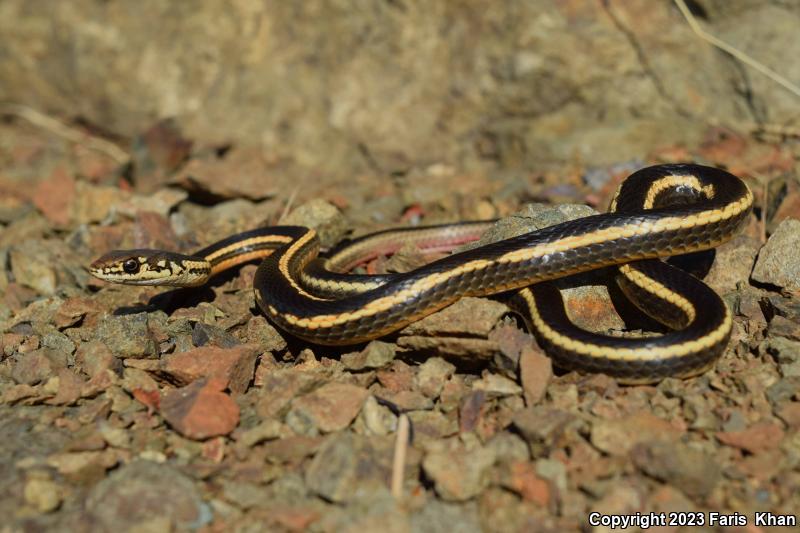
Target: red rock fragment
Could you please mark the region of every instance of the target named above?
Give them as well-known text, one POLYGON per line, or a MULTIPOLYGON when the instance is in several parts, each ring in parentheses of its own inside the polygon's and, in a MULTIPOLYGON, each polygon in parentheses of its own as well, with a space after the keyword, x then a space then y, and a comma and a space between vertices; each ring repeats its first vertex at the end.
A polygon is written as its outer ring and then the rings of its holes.
POLYGON ((201 440, 230 433, 237 425, 239 421, 239 407, 229 396, 221 392, 225 385, 224 380, 213 379, 199 380, 186 387, 174 390, 164 395, 161 401, 161 413, 165 420, 177 431, 189 439, 201 440))
POLYGON ((800 403, 796 402, 788 403, 779 408, 776 413, 789 427, 795 429, 800 428, 800 403))
POLYGON ((463 399, 459 413, 459 420, 460 432, 468 432, 473 430, 477 426, 483 411, 486 395, 484 391, 480 390, 475 390, 470 393, 463 399))
POLYGON ((532 463, 525 461, 518 461, 510 464, 510 478, 508 484, 508 488, 520 494, 524 500, 533 502, 543 507, 547 507, 551 499, 551 493, 549 484, 546 480, 539 477, 535 471, 532 463))
POLYGON ((724 444, 745 450, 751 453, 757 453, 763 450, 773 449, 779 446, 784 436, 784 431, 778 424, 768 421, 762 421, 756 423, 745 429, 740 431, 718 432, 716 434, 717 439, 724 444))
POLYGON ((133 397, 148 408, 148 411, 152 412, 158 410, 160 406, 161 397, 157 390, 134 389, 132 392, 133 397))
POLYGON ((72 297, 64 301, 54 314, 53 320, 57 328, 61 330, 74 325, 84 319, 87 315, 91 314, 96 316, 100 311, 100 306, 95 302, 88 298, 80 297, 72 297))
POLYGON ((548 385, 553 376, 552 367, 552 361, 540 349, 529 346, 524 348, 520 356, 519 371, 526 405, 530 407, 541 401, 544 396, 548 385))
POLYGON ((72 404, 80 398, 84 381, 80 376, 71 370, 67 369, 61 369, 58 373, 59 386, 55 397, 45 402, 54 405, 68 405, 72 404))
POLYGON ((33 196, 33 203, 51 223, 57 226, 66 226, 70 220, 72 202, 75 195, 75 181, 63 167, 57 167, 49 178, 39 183, 33 196))
POLYGON ((360 411, 369 393, 366 389, 354 385, 342 383, 329 383, 312 392, 294 400, 292 404, 292 412, 308 420, 322 432, 329 432, 336 431, 346 428, 353 421, 360 411))
POLYGON ((231 348, 221 348, 213 346, 200 347, 189 351, 170 355, 163 359, 162 370, 176 379, 182 384, 187 384, 204 377, 211 378, 221 378, 224 382, 223 388, 229 388, 232 392, 239 393, 246 391, 249 384, 253 377, 255 366, 255 361, 260 349, 254 345, 241 345, 231 348))

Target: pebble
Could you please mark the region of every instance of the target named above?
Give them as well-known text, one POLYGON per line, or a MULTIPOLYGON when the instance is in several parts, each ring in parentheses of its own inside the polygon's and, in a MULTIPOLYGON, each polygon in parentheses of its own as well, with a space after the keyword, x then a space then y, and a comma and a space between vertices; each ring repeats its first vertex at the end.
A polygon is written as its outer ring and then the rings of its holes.
POLYGON ((38 471, 34 470, 28 472, 23 491, 23 496, 26 503, 35 509, 38 513, 48 513, 58 509, 62 502, 62 489, 60 485, 54 481, 46 471, 38 471))
POLYGON ((66 360, 65 355, 47 348, 42 348, 26 354, 17 360, 11 371, 11 376, 14 381, 22 384, 33 385, 45 381, 56 374, 60 370, 66 367, 66 360))
POLYGON ((469 450, 461 448, 456 449, 431 452, 426 455, 422 464, 425 475, 431 480, 438 495, 445 501, 463 501, 476 497, 489 483, 489 470, 495 461, 495 452, 490 448, 476 447, 469 450))
POLYGON ((344 236, 347 228, 347 222, 338 208, 323 199, 317 198, 304 203, 292 211, 281 223, 287 225, 297 225, 309 227, 315 230, 322 246, 329 248, 340 242, 344 236))
POLYGON ((251 447, 265 441, 277 438, 281 435, 282 429, 282 424, 275 420, 269 419, 263 421, 257 425, 241 432, 238 437, 237 440, 247 447, 251 447))
POLYGON ((549 482, 537 475, 534 465, 527 461, 516 461, 504 464, 500 472, 500 484, 504 487, 520 495, 523 500, 531 502, 541 507, 547 508, 551 504, 552 496, 549 482))
POLYGON ((395 358, 397 346, 392 343, 388 343, 380 341, 370 341, 364 349, 358 352, 343 354, 340 359, 346 369, 356 371, 381 368, 388 364, 395 358))
POLYGON ((794 293, 800 293, 800 220, 790 219, 785 219, 776 229, 759 253, 752 275, 753 280, 782 288, 794 293))
POLYGON ((137 313, 132 315, 118 316, 114 315, 105 317, 97 328, 95 333, 96 339, 105 344, 111 351, 114 356, 120 358, 138 358, 151 356, 156 353, 156 344, 148 328, 148 313, 137 313))
POLYGON ((639 412, 620 419, 610 420, 603 419, 594 421, 592 425, 590 439, 592 444, 599 450, 614 456, 625 455, 638 443, 642 443, 659 440, 674 442, 679 438, 682 432, 668 422, 647 412, 639 412))
POLYGON ((417 386, 422 394, 432 399, 436 399, 440 394, 444 385, 447 381, 455 372, 456 366, 440 357, 430 357, 421 364, 418 368, 415 380, 417 386))
POLYGON ((481 391, 485 393, 487 399, 501 398, 502 397, 522 394, 522 388, 513 381, 501 375, 488 372, 484 372, 481 378, 473 382, 472 387, 474 391, 481 391))
POLYGON ((475 504, 471 501, 464 504, 457 504, 430 498, 421 509, 417 509, 412 513, 410 513, 411 531, 419 533, 473 532, 484 531, 485 529, 481 524, 475 504))
POLYGON ((360 416, 363 421, 364 426, 368 433, 374 435, 387 435, 396 429, 397 425, 397 416, 387 407, 382 405, 376 400, 374 396, 370 395, 366 399, 361 411, 360 416))
POLYGON ((401 335, 410 336, 418 335, 432 337, 459 336, 485 338, 494 327, 502 316, 508 312, 508 308, 503 304, 495 301, 478 298, 466 297, 457 301, 452 305, 438 312, 411 324, 401 331, 401 335))
POLYGON ((751 236, 742 233, 716 249, 714 263, 703 281, 718 293, 724 295, 736 290, 737 285, 748 279, 760 247, 759 241, 751 236))
POLYGON ((256 405, 256 409, 259 415, 265 418, 279 418, 284 416, 288 411, 293 398, 312 390, 326 382, 328 377, 325 372, 313 371, 305 371, 294 368, 288 368, 272 372, 263 377, 263 385, 259 391, 260 395, 256 405))
POLYGON ((80 344, 77 348, 75 358, 76 365, 85 373, 91 377, 110 369, 116 371, 122 370, 121 360, 116 358, 102 341, 94 340, 88 342, 80 344))
POLYGON ((189 439, 200 440, 231 433, 239 422, 239 407, 230 397, 221 391, 224 386, 224 380, 218 380, 213 378, 208 380, 198 380, 186 387, 172 390, 163 396, 160 403, 161 414, 168 423, 177 431, 189 439))
POLYGON ((161 366, 162 370, 177 380, 179 384, 188 384, 202 377, 222 379, 226 387, 235 393, 242 393, 246 391, 254 375, 255 363, 260 351, 259 347, 255 345, 239 345, 231 348, 221 348, 213 346, 200 347, 189 351, 164 356, 161 360, 161 366))
POLYGON ((546 356, 541 349, 528 346, 521 352, 519 362, 519 373, 526 405, 529 407, 536 405, 544 398, 548 385, 553 377, 552 362, 550 358, 546 356))
POLYGON ((383 450, 376 447, 380 442, 347 432, 333 434, 319 449, 306 470, 305 480, 308 488, 315 493, 330 501, 341 503, 362 499, 377 491, 385 489, 390 470, 391 453, 389 448, 383 450))
POLYGON ((243 198, 258 200, 271 197, 281 193, 286 194, 299 185, 294 178, 289 177, 283 169, 276 169, 274 163, 267 158, 259 146, 236 146, 221 157, 211 156, 204 158, 197 157, 190 159, 177 175, 172 178, 171 182, 190 192, 195 192, 222 199, 243 198))
POLYGON ((662 441, 652 441, 634 446, 631 451, 630 456, 634 464, 641 470, 650 476, 674 486, 689 496, 695 498, 704 498, 708 496, 721 478, 721 469, 714 458, 701 451, 682 443, 669 443, 662 441))
POLYGON ((354 420, 360 411, 369 393, 366 389, 350 384, 332 382, 326 384, 312 392, 294 399, 286 418, 286 423, 297 433, 313 435, 318 432, 327 433, 344 429, 354 420))
POLYGON ((774 422, 768 421, 760 421, 740 431, 725 431, 716 433, 717 439, 724 444, 745 450, 751 453, 757 453, 763 450, 767 450, 775 448, 779 446, 784 437, 784 432, 780 425, 774 422))
POLYGON ((434 441, 457 434, 460 430, 458 422, 454 416, 450 415, 446 415, 437 411, 414 411, 407 413, 412 426, 414 442, 423 445, 427 442, 434 441))
POLYGON ((577 428, 581 424, 579 419, 573 414, 562 410, 541 406, 537 406, 514 413, 513 424, 530 446, 535 457, 557 445, 562 435, 577 428))
POLYGON ((11 271, 17 283, 30 288, 40 294, 49 295, 55 293, 58 282, 58 275, 55 265, 60 264, 52 253, 50 248, 42 241, 27 240, 11 247, 9 254, 9 258, 11 265, 11 271))
POLYGON ((85 505, 96 529, 102 531, 123 531, 143 527, 156 523, 169 529, 186 530, 199 528, 211 521, 211 512, 202 499, 193 480, 171 466, 143 460, 136 460, 120 468, 98 483, 89 491, 85 505))
POLYGON ((253 316, 247 323, 245 327, 245 334, 248 342, 258 345, 264 352, 278 352, 286 349, 287 345, 286 341, 276 328, 269 323, 263 316, 253 316))
POLYGON ((34 191, 32 199, 33 203, 54 226, 66 227, 70 221, 72 207, 76 194, 76 181, 64 167, 57 167, 49 177, 39 182, 34 191))

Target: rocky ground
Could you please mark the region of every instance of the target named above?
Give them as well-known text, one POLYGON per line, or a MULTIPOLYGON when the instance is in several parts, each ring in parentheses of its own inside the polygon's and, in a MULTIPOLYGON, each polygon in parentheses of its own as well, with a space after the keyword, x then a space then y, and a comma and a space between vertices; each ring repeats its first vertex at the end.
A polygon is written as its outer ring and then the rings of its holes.
MULTIPOLYGON (((774 125, 797 108, 797 99, 697 41, 674 8, 640 2, 499 2, 480 17, 469 6, 427 13, 423 3, 393 2, 337 20, 360 29, 312 40, 314 20, 338 11, 323 1, 252 14, 244 1, 225 15, 261 21, 242 30, 216 13, 161 12, 163 26, 126 27, 142 21, 115 4, 78 0, 43 19, 12 0, 1 8, 0 31, 6 34, 0 78, 9 81, 0 126, 0 500, 4 531, 609 531, 589 523, 589 515, 681 514, 658 531, 796 531, 756 525, 757 511, 797 516, 800 505, 800 188, 796 129, 774 125), (87 274, 90 261, 110 249, 144 247, 190 252, 238 231, 269 224, 302 224, 317 228, 325 246, 383 228, 476 219, 501 219, 495 237, 606 209, 619 180, 643 165, 681 160, 721 166, 744 178, 756 196, 756 209, 743 233, 719 249, 706 280, 735 311, 733 338, 715 368, 701 377, 624 387, 608 377, 558 370, 500 302, 468 298, 385 339, 349 348, 318 347, 281 334, 258 311, 251 288, 256 265, 245 266, 205 288, 178 290, 108 285, 87 274), (164 27, 188 34, 214 26, 203 47, 170 47, 164 27), (257 35, 273 53, 230 46, 239 31, 249 44, 257 35), (193 71, 162 73, 163 46, 177 65, 202 65, 193 71), (141 45, 149 43, 138 71, 120 59, 141 45), (74 47, 64 46, 56 23, 78 32, 74 47), (99 84, 134 70, 139 74, 122 83, 99 84), (287 88, 274 82, 294 76, 302 81, 287 88), (84 62, 85 49, 107 52, 84 62), (396 42, 371 26, 403 35, 396 42), (29 69, 41 56, 47 68, 29 69)), ((756 16, 763 22, 748 27, 783 35, 795 12, 790 6, 694 1, 694 10, 733 40, 791 56, 794 42, 752 40, 737 21, 756 16)), ((579 325, 602 331, 648 328, 590 275, 565 292, 571 316, 579 325)), ((411 269, 425 259, 412 249, 365 266, 372 272, 411 269)))

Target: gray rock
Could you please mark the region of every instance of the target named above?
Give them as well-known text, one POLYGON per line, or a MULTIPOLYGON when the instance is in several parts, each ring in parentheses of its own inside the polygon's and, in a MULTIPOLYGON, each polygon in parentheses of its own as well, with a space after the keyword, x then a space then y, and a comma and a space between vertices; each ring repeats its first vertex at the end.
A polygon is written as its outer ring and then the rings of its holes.
POLYGON ((203 501, 197 488, 192 480, 179 471, 166 464, 159 464, 148 461, 138 460, 122 467, 112 473, 93 487, 86 500, 86 509, 93 519, 97 530, 110 532, 123 531, 155 521, 179 529, 190 529, 198 528, 210 522, 212 517, 210 509, 203 501))
POLYGON ((156 344, 148 328, 148 313, 143 313, 121 316, 106 316, 96 330, 96 339, 102 342, 111 350, 112 354, 119 358, 141 358, 156 354, 156 344))
POLYGON ((360 370, 380 368, 392 361, 396 354, 397 347, 395 344, 378 341, 372 341, 360 352, 349 353, 341 355, 341 361, 345 367, 350 370, 360 370))
POLYGON ((422 464, 425 474, 433 481, 436 492, 443 499, 447 501, 462 501, 470 499, 476 496, 488 485, 489 479, 488 473, 496 458, 494 449, 487 447, 477 447, 469 450, 444 450, 431 452, 427 454, 422 464))
POLYGON ((792 292, 800 291, 800 220, 786 219, 778 227, 761 250, 752 274, 752 279, 758 282, 774 285, 792 292))
POLYGON ((376 490, 386 489, 386 481, 389 477, 391 454, 388 448, 384 451, 377 449, 375 440, 343 432, 333 436, 321 446, 306 470, 305 480, 308 488, 327 500, 341 503, 363 498, 376 490))

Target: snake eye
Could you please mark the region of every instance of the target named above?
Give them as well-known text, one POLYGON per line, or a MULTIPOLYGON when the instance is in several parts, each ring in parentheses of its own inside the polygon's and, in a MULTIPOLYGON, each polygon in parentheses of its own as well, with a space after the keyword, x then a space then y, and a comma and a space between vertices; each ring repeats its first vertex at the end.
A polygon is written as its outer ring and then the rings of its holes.
POLYGON ((135 259, 128 259, 123 262, 122 267, 125 272, 129 274, 135 274, 139 269, 139 262, 135 259))

